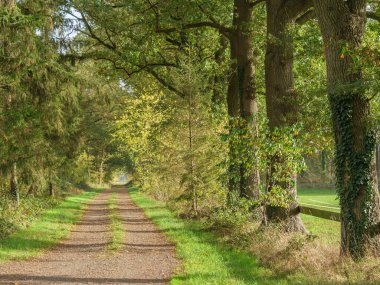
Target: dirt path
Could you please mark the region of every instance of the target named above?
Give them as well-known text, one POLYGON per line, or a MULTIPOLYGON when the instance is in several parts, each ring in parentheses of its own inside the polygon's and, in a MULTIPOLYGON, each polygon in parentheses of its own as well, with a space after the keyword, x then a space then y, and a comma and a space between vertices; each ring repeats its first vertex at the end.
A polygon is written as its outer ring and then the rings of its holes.
POLYGON ((131 200, 127 192, 113 188, 97 196, 91 203, 82 219, 74 228, 69 238, 53 249, 45 253, 40 257, 29 261, 11 262, 0 265, 0 284, 129 284, 167 284, 177 263, 173 246, 157 228, 131 200), (117 204, 118 212, 123 221, 126 232, 124 248, 114 255, 106 250, 111 237, 109 230, 108 207, 107 202, 113 192, 117 192, 117 204))

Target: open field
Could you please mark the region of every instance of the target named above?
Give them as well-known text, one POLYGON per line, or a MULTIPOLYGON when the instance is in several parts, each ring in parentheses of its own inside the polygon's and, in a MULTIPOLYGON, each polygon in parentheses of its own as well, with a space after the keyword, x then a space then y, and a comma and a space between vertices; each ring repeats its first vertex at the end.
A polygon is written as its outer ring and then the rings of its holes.
MULTIPOLYGON (((302 205, 319 209, 335 212, 339 212, 339 204, 335 190, 329 189, 298 189, 298 202, 302 205)), ((321 238, 327 242, 332 243, 339 242, 340 234, 340 223, 336 221, 332 221, 319 218, 308 215, 302 214, 302 219, 307 229, 313 234, 321 238)))
POLYGON ((331 189, 298 189, 298 202, 303 205, 315 208, 323 209, 323 210, 339 212, 339 202, 335 190, 331 189))

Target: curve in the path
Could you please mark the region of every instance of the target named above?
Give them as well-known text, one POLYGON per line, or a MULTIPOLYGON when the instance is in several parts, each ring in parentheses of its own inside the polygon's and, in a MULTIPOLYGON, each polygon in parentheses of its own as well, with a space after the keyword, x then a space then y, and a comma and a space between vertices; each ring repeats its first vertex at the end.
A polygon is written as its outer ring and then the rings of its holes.
POLYGON ((175 248, 157 228, 131 200, 125 189, 112 188, 112 189, 100 194, 91 202, 82 219, 74 228, 69 238, 61 242, 58 246, 39 257, 29 261, 11 262, 0 264, 0 284, 130 284, 168 284, 172 274, 177 264, 175 257, 175 248), (117 210, 123 222, 126 232, 124 246, 120 252, 113 254, 107 252, 107 246, 110 240, 108 212, 108 202, 110 194, 117 192, 117 210))

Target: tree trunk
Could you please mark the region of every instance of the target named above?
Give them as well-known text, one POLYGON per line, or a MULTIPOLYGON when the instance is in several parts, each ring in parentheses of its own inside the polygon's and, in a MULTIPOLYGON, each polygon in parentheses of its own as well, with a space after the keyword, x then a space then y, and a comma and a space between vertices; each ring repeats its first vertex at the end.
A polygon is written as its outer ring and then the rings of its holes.
POLYGON ((321 166, 322 174, 325 176, 327 172, 327 155, 325 150, 322 150, 321 153, 321 166))
POLYGON ((380 190, 380 178, 379 180, 380 174, 380 145, 378 144, 376 144, 376 172, 378 179, 378 187, 380 190))
MULTIPOLYGON (((234 12, 233 25, 235 29, 230 35, 231 58, 232 64, 231 68, 232 74, 229 82, 228 95, 227 99, 229 116, 233 120, 240 119, 243 128, 247 128, 254 137, 257 132, 257 123, 256 119, 257 111, 256 84, 252 28, 253 19, 251 1, 243 0, 234 0, 234 12)), ((252 158, 254 166, 253 169, 244 164, 235 165, 233 160, 237 154, 233 145, 230 145, 230 173, 233 176, 229 183, 230 191, 238 192, 242 196, 258 199, 259 193, 259 185, 260 179, 259 172, 256 165, 256 157, 252 158)))
MULTIPOLYGON (((230 69, 231 73, 229 77, 228 89, 227 98, 228 114, 229 118, 229 131, 231 137, 234 132, 234 128, 236 127, 235 121, 240 118, 240 99, 238 89, 238 83, 236 55, 238 47, 236 37, 232 34, 229 39, 230 43, 230 54, 231 64, 230 69)), ((241 178, 240 175, 240 165, 238 162, 238 149, 234 141, 230 140, 229 145, 229 167, 228 174, 229 192, 230 196, 240 195, 239 183, 241 178)))
POLYGON ((49 191, 49 195, 52 197, 54 197, 55 194, 54 191, 53 183, 51 182, 50 181, 48 185, 49 191))
POLYGON ((371 231, 380 221, 379 197, 375 161, 375 132, 371 126, 369 101, 362 87, 362 72, 360 67, 355 64, 352 55, 361 47, 366 25, 366 11, 367 1, 359 0, 343 1, 339 0, 319 1, 315 0, 315 10, 324 40, 327 71, 327 78, 328 92, 331 109, 336 147, 335 161, 336 185, 341 207, 341 254, 357 259, 363 257, 369 248, 378 251, 378 242, 377 233, 371 231), (343 46, 348 52, 342 53, 343 46))
POLYGON ((104 183, 104 169, 105 155, 105 151, 106 150, 102 149, 101 159, 100 161, 98 173, 98 184, 101 185, 104 183))
POLYGON ((19 189, 17 177, 17 164, 15 163, 13 163, 11 171, 10 184, 10 193, 15 200, 17 205, 18 206, 20 202, 19 191, 19 189))
MULTIPOLYGON (((296 19, 296 17, 305 12, 310 8, 310 4, 305 1, 271 0, 267 0, 267 47, 265 61, 266 101, 267 109, 267 115, 269 123, 269 127, 272 131, 278 128, 293 126, 296 123, 299 109, 297 94, 294 88, 293 67, 293 41, 289 27, 296 19)), ((289 180, 294 182, 286 185, 282 182, 276 180, 275 176, 271 175, 275 170, 275 164, 280 163, 285 159, 278 154, 271 159, 271 165, 269 165, 267 191, 270 191, 274 185, 278 185, 286 191, 292 200, 288 208, 269 205, 266 206, 266 213, 265 222, 283 222, 287 231, 294 231, 307 232, 302 222, 299 211, 298 211, 296 180, 297 175, 290 173, 291 176, 289 180)))

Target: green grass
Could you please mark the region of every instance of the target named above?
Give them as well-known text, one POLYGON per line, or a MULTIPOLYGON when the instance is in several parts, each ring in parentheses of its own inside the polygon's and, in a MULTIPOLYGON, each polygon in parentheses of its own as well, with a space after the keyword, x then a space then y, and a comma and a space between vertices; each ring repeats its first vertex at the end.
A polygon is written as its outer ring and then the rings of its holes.
POLYGON ((325 210, 339 212, 339 202, 336 193, 334 189, 298 189, 298 202, 302 205, 308 206, 325 210))
POLYGON ((11 260, 24 260, 38 255, 41 251, 54 245, 68 235, 73 226, 80 218, 86 205, 86 203, 102 190, 100 189, 91 189, 80 194, 68 197, 56 207, 48 210, 39 217, 34 220, 27 228, 18 231, 4 239, 0 240, 0 262, 11 260))
MULTIPOLYGON (((328 211, 339 212, 339 202, 336 193, 334 189, 298 189, 298 200, 299 204, 328 211)), ((306 227, 312 234, 316 235, 328 243, 332 243, 339 242, 340 238, 340 223, 336 221, 332 221, 311 216, 302 214, 302 219, 306 227)))
POLYGON ((177 254, 182 261, 183 267, 174 277, 171 284, 175 285, 190 284, 204 285, 211 284, 229 285, 258 284, 303 284, 298 282, 291 282, 284 277, 274 275, 273 273, 259 265, 257 259, 249 254, 232 248, 223 242, 219 242, 215 234, 203 231, 199 222, 179 219, 161 203, 150 199, 135 189, 130 191, 131 196, 134 202, 145 210, 146 215, 152 219, 169 237, 176 244, 177 254))
POLYGON ((109 209, 110 209, 109 215, 110 223, 111 241, 108 247, 109 250, 115 252, 119 250, 123 247, 123 243, 125 236, 125 230, 122 221, 121 217, 118 215, 116 202, 117 200, 117 193, 113 193, 111 197, 108 202, 109 209))
POLYGON ((319 238, 320 238, 325 242, 329 244, 334 243, 336 243, 340 241, 340 222, 323 219, 320 218, 302 214, 301 216, 304 224, 306 228, 311 234, 315 235, 319 238))

